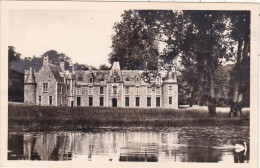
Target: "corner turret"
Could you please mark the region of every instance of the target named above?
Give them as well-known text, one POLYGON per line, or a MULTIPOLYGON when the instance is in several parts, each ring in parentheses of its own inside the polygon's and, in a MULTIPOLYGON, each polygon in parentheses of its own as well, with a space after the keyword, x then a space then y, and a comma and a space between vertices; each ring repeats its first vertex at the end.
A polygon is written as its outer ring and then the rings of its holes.
POLYGON ((24 88, 24 103, 27 104, 32 105, 36 105, 36 90, 37 84, 36 84, 34 72, 33 71, 31 66, 29 72, 25 81, 24 88))
POLYGON ((162 85, 163 93, 163 98, 162 102, 163 108, 172 108, 177 109, 178 107, 178 86, 176 74, 177 73, 173 72, 173 67, 174 66, 170 65, 169 70, 164 80, 162 85))

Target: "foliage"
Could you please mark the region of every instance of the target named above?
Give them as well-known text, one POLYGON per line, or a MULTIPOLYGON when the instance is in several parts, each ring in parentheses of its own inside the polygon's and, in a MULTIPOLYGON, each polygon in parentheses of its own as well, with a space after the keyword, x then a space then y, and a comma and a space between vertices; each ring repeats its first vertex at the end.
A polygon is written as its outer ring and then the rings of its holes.
POLYGON ((104 64, 102 64, 99 66, 99 70, 110 70, 111 68, 104 64))
POLYGON ((127 69, 132 70, 136 69, 139 70, 143 70, 147 65, 149 69, 156 69, 158 60, 158 48, 157 44, 153 41, 151 32, 144 26, 142 22, 138 16, 136 11, 130 10, 126 11, 121 15, 122 19, 120 22, 114 24, 113 30, 114 28, 115 33, 112 37, 112 51, 109 55, 109 61, 111 65, 115 60, 120 62, 121 69, 127 69))

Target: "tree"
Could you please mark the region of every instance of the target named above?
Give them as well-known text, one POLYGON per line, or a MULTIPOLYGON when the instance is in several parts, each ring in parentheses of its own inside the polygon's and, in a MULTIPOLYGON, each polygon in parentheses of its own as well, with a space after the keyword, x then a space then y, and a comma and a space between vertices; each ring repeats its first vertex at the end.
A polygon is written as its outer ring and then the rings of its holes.
POLYGON ((99 66, 99 70, 109 70, 112 69, 107 66, 107 65, 103 64, 99 66))
POLYGON ((231 25, 232 29, 231 36, 236 42, 237 46, 236 58, 236 62, 235 67, 233 73, 234 76, 232 82, 232 99, 230 102, 230 114, 231 118, 233 116, 237 117, 237 113, 241 113, 239 114, 242 115, 243 95, 245 100, 248 99, 249 101, 250 85, 250 12, 248 11, 242 11, 238 12, 233 12, 228 14, 228 18, 229 17, 231 21, 231 25))
POLYGON ((112 51, 109 56, 109 61, 111 65, 115 61, 119 61, 122 69, 127 69, 132 70, 136 69, 140 70, 145 69, 147 64, 149 69, 157 69, 158 51, 158 47, 154 40, 152 39, 152 35, 144 25, 138 16, 136 11, 130 10, 126 11, 121 15, 122 19, 120 22, 114 24, 113 28, 115 33, 112 37, 112 51))
POLYGON ((69 66, 71 61, 71 59, 63 53, 58 53, 58 52, 54 50, 50 50, 46 52, 41 56, 41 59, 43 59, 43 57, 48 56, 49 62, 55 65, 59 66, 60 64, 60 62, 65 62, 65 70, 69 70, 69 66))
POLYGON ((23 101, 23 93, 24 87, 23 88, 24 77, 24 73, 23 75, 24 70, 23 63, 22 64, 21 54, 15 51, 15 47, 11 46, 9 46, 8 49, 8 101, 23 101))
POLYGON ((182 58, 191 57, 192 55, 193 59, 182 59, 183 65, 187 68, 192 68, 186 65, 195 60, 197 68, 200 72, 200 73, 207 82, 206 92, 204 92, 208 99, 208 108, 210 116, 216 116, 216 107, 215 84, 215 72, 218 67, 222 65, 220 59, 232 57, 227 51, 229 50, 230 42, 225 39, 225 32, 228 28, 227 20, 223 16, 224 13, 217 11, 184 11, 184 17, 186 17, 187 24, 185 26, 185 39, 183 44, 184 50, 182 58), (192 38, 188 37, 192 34, 192 38), (194 54, 190 54, 191 51, 194 54))

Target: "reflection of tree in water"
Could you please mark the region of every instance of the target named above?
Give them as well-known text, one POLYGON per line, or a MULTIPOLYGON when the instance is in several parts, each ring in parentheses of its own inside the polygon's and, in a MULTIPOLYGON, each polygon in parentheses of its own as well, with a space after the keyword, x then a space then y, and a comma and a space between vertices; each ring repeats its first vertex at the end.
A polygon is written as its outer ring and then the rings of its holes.
POLYGON ((218 162, 221 157, 221 151, 213 148, 212 147, 215 143, 213 139, 191 139, 187 141, 188 143, 188 151, 187 149, 188 155, 188 162, 218 162))
POLYGON ((23 135, 19 134, 10 134, 8 137, 8 149, 10 152, 8 154, 8 160, 21 160, 23 157, 23 135))

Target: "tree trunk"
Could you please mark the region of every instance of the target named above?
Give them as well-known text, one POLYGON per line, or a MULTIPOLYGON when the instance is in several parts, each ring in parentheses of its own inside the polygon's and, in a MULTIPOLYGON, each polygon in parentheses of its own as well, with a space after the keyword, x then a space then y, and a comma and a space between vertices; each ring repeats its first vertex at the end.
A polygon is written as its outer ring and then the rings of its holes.
POLYGON ((234 82, 233 87, 233 96, 230 106, 230 117, 237 117, 237 113, 239 108, 240 108, 238 102, 239 91, 240 81, 239 79, 241 74, 240 75, 241 69, 240 71, 241 64, 240 66, 241 62, 241 57, 242 43, 243 43, 242 39, 239 39, 238 42, 237 59, 235 70, 234 82))
POLYGON ((190 103, 190 107, 192 107, 194 103, 194 91, 191 92, 190 102, 188 103, 190 103))
POLYGON ((208 64, 208 86, 209 90, 208 97, 208 105, 209 115, 212 116, 216 116, 216 102, 214 92, 214 71, 213 71, 211 66, 209 65, 209 61, 208 64))

